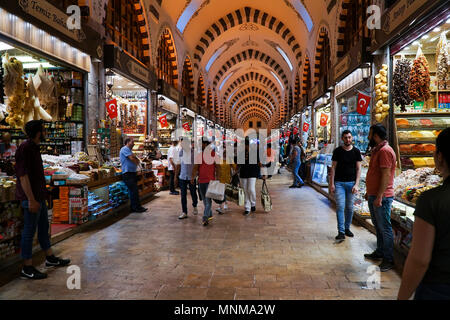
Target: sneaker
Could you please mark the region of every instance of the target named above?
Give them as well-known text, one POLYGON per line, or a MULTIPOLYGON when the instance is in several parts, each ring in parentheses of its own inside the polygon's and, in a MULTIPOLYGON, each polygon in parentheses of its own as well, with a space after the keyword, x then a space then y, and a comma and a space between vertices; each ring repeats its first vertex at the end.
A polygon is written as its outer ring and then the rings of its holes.
POLYGON ((220 215, 224 214, 224 213, 223 209, 219 208, 216 209, 216 210, 220 215))
POLYGON ((301 188, 305 185, 304 184, 300 184, 295 187, 296 188, 301 188))
POLYGON ((203 221, 203 226, 207 226, 209 224, 208 220, 204 220, 206 221, 203 221))
POLYGON ((189 216, 185 213, 183 213, 177 218, 181 220, 181 219, 185 219, 189 216))
POLYGON ((223 208, 224 210, 228 210, 228 208, 227 204, 224 204, 223 208))
POLYGON ((179 192, 177 191, 173 192, 170 192, 170 195, 179 195, 179 192))
POLYGON ((394 268, 395 266, 394 262, 392 261, 387 260, 383 259, 382 263, 379 266, 381 272, 385 272, 390 270, 394 268))
POLYGON ((345 234, 343 233, 338 233, 338 234, 335 238, 335 240, 341 242, 345 240, 345 234))
POLYGON ((349 237, 354 237, 354 234, 348 229, 346 230, 345 231, 345 235, 349 237))
POLYGON ((289 186, 289 188, 297 188, 297 186, 293 184, 294 185, 289 186))
POLYGON ((213 219, 212 215, 211 217, 208 217, 208 221, 212 221, 213 219))
POLYGON ((193 214, 196 215, 198 214, 198 210, 197 207, 194 207, 193 210, 193 214))
POLYGON ((20 275, 22 279, 25 279, 38 280, 47 278, 47 274, 41 272, 32 266, 24 266, 21 271, 20 275))
POLYGON ((378 253, 378 252, 375 251, 369 254, 364 254, 364 257, 367 259, 378 261, 383 259, 383 255, 378 253))
POLYGON ((69 265, 71 261, 69 260, 71 259, 64 259, 57 257, 53 256, 50 256, 46 257, 46 261, 45 266, 48 267, 61 267, 69 265))
POLYGON ((245 216, 248 216, 250 213, 250 211, 246 211, 242 214, 245 216))
POLYGON ((141 213, 145 212, 149 209, 142 207, 139 208, 135 210, 134 211, 134 212, 141 213))
POLYGON ((251 206, 251 211, 254 212, 256 211, 256 207, 254 205, 252 208, 251 206))

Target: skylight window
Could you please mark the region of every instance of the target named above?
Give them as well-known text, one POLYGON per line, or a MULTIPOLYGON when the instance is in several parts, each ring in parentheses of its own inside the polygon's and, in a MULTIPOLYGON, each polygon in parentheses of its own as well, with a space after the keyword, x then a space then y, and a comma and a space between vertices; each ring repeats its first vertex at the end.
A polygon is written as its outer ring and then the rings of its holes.
POLYGON ((277 76, 273 71, 270 71, 272 75, 273 75, 280 85, 283 91, 284 91, 284 88, 282 83, 277 76))
POLYGON ((180 32, 183 33, 185 28, 192 16, 198 9, 200 7, 202 0, 193 0, 186 8, 181 15, 178 21, 177 22, 177 27, 180 32))
POLYGON ((309 14, 304 6, 300 0, 293 0, 292 3, 296 10, 301 16, 306 25, 309 32, 312 30, 313 26, 313 22, 309 14))
POLYGON ((236 89, 235 89, 228 99, 227 102, 228 103, 233 96, 239 88, 238 88, 236 89))
POLYGON ((284 51, 278 46, 276 48, 277 50, 282 56, 288 65, 291 71, 293 70, 293 67, 289 59, 284 51))
POLYGON ((223 87, 227 81, 234 73, 235 72, 231 72, 228 76, 226 76, 224 80, 222 82, 219 87, 219 91, 222 90, 223 87))
POLYGON ((218 49, 211 57, 206 66, 206 71, 208 72, 210 68, 219 55, 228 47, 225 45, 224 45, 218 49))

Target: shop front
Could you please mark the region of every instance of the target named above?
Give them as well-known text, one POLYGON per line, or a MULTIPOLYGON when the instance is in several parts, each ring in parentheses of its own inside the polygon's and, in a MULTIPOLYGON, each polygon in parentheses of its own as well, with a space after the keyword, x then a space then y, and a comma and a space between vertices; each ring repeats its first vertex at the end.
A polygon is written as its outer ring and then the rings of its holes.
POLYGON ((206 121, 207 121, 204 116, 200 115, 197 115, 195 124, 196 126, 195 131, 196 129, 196 137, 194 137, 198 140, 200 140, 204 137, 202 136, 206 136, 206 132, 207 130, 206 125, 206 121))
MULTIPOLYGON (((387 97, 390 107, 387 114, 380 116, 389 129, 389 141, 397 154, 398 169, 394 183, 395 195, 391 217, 394 233, 395 248, 406 255, 411 243, 415 204, 419 195, 426 190, 442 184, 442 178, 435 170, 433 155, 435 148, 435 139, 442 130, 450 126, 450 109, 448 104, 450 93, 450 74, 447 62, 449 54, 450 9, 447 1, 429 1, 425 3, 418 1, 411 2, 407 10, 400 10, 407 1, 399 1, 382 16, 382 24, 393 16, 398 18, 387 28, 376 31, 371 49, 379 63, 374 66, 379 71, 375 78, 375 95, 374 108, 386 102, 381 99, 387 97), (386 95, 379 96, 378 88, 386 95), (386 89, 384 81, 389 85, 386 89)), ((370 221, 366 220, 365 225, 373 231, 370 221)), ((383 110, 376 110, 376 116, 383 110)))
POLYGON ((172 141, 178 139, 177 134, 177 129, 181 127, 180 106, 182 99, 182 94, 177 90, 162 79, 158 79, 158 103, 157 120, 158 118, 157 127, 157 135, 161 152, 165 158, 166 157, 172 141))

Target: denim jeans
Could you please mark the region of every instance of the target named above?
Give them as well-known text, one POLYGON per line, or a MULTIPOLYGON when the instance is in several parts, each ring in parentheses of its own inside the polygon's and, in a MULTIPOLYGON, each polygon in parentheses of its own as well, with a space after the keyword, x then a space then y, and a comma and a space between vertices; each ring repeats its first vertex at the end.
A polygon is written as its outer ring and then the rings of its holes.
POLYGON ((294 180, 293 184, 296 185, 300 185, 304 184, 304 183, 299 174, 299 170, 301 165, 301 161, 294 161, 293 164, 293 168, 294 180))
POLYGON ((170 178, 169 182, 170 180, 169 189, 171 193, 176 192, 175 179, 175 171, 173 170, 169 170, 170 178))
POLYGON ((353 214, 353 206, 354 200, 352 192, 352 189, 356 182, 343 182, 335 181, 335 191, 336 207, 337 221, 338 233, 345 233, 345 230, 349 230, 352 222, 353 214))
POLYGON ((130 204, 131 210, 135 210, 141 207, 140 201, 139 198, 139 193, 137 183, 137 174, 134 172, 128 172, 123 174, 123 180, 127 187, 128 187, 130 199, 130 204))
POLYGON ((375 207, 374 202, 377 196, 368 196, 368 204, 371 216, 371 218, 376 230, 377 243, 377 247, 376 252, 383 255, 384 259, 389 261, 393 261, 393 254, 394 240, 391 222, 390 218, 392 202, 393 202, 393 197, 383 197, 381 207, 375 207))
POLYGON ((212 203, 212 199, 206 197, 206 193, 209 185, 209 183, 199 183, 199 189, 201 196, 203 200, 204 206, 204 212, 203 221, 205 221, 210 217, 212 217, 212 209, 211 211, 212 203))
POLYGON ((450 300, 450 284, 428 284, 420 283, 415 292, 414 300, 450 300))
POLYGON ((188 186, 192 199, 192 203, 194 208, 196 208, 198 203, 197 193, 196 190, 196 186, 193 184, 191 184, 190 180, 183 180, 181 179, 179 180, 181 192, 181 196, 182 212, 186 214, 188 213, 187 206, 187 192, 188 186))
POLYGON ((28 201, 22 201, 22 206, 24 210, 24 225, 22 233, 21 242, 21 257, 25 260, 32 259, 32 249, 34 236, 37 228, 38 232, 38 240, 42 250, 47 251, 51 247, 49 235, 49 229, 48 212, 47 207, 45 201, 40 201, 40 208, 37 213, 33 213, 29 212, 28 207, 28 201))

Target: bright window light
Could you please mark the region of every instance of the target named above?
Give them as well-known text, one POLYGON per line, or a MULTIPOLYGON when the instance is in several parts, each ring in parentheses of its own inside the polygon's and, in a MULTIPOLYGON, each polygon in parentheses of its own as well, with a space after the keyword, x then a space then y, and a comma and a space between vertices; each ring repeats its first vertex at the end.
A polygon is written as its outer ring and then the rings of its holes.
POLYGON ((226 76, 222 82, 219 87, 219 90, 220 92, 227 81, 234 73, 235 72, 231 72, 228 76, 226 76))
POLYGON ((226 47, 225 45, 216 50, 216 51, 211 57, 206 66, 206 71, 208 72, 210 68, 219 55, 226 49, 226 47))
POLYGON ((0 51, 3 51, 13 49, 13 47, 5 43, 0 41, 0 51))
POLYGON ((203 0, 193 0, 186 8, 181 15, 178 21, 177 22, 177 27, 180 32, 183 33, 186 26, 189 21, 194 13, 196 12, 200 5, 202 1, 203 0))
POLYGON ((273 71, 270 71, 272 75, 273 75, 280 85, 283 91, 284 91, 284 88, 282 83, 273 71))
POLYGON ((228 103, 233 96, 239 88, 238 88, 236 89, 235 89, 228 99, 227 102, 228 103))
POLYGON ((312 30, 313 26, 313 22, 309 14, 304 6, 300 0, 293 0, 292 3, 296 10, 301 16, 305 23, 309 32, 312 30))
POLYGON ((15 58, 23 63, 32 62, 37 62, 39 61, 30 56, 15 56, 15 58))
POLYGON ((24 63, 23 65, 23 69, 39 69, 37 68, 41 65, 44 69, 47 68, 54 68, 55 66, 47 62, 43 63, 24 63))
POLYGON ((282 56, 288 65, 291 71, 293 70, 293 67, 289 59, 284 51, 278 46, 277 47, 278 52, 282 55, 282 56))

